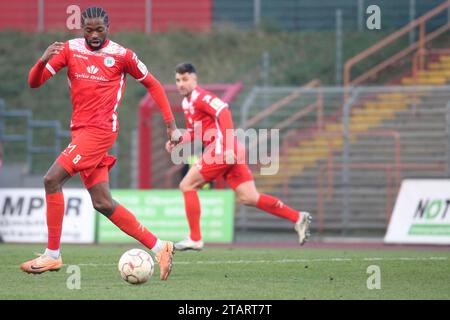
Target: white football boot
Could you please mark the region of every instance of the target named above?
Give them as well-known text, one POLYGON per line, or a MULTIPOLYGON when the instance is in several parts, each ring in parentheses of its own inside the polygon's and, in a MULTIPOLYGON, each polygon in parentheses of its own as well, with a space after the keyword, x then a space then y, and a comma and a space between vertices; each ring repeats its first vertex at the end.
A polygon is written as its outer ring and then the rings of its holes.
POLYGON ((299 236, 299 241, 300 245, 302 245, 307 241, 310 236, 310 232, 309 229, 312 219, 310 213, 301 211, 303 212, 299 212, 299 218, 297 222, 295 224, 295 230, 298 234, 299 236))
POLYGON ((187 238, 178 242, 174 245, 176 250, 182 251, 187 250, 202 250, 204 246, 204 244, 202 240, 196 241, 193 240, 189 237, 187 237, 187 238))

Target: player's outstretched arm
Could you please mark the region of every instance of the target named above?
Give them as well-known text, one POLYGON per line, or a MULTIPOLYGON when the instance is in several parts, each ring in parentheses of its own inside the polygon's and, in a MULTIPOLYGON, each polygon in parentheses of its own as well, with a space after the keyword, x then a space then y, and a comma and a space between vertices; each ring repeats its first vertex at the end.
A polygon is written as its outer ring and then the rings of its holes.
POLYGON ((138 81, 146 88, 158 106, 161 112, 167 127, 167 133, 169 140, 176 144, 180 142, 181 138, 181 134, 176 125, 174 118, 167 96, 163 87, 160 83, 148 70, 145 64, 139 60, 136 54, 128 48, 125 58, 125 71, 135 78, 138 81))
POLYGON ((28 81, 30 88, 36 88, 40 86, 51 77, 56 73, 52 66, 47 66, 47 64, 53 56, 58 55, 64 48, 64 43, 60 42, 55 42, 47 48, 42 56, 32 68, 29 73, 28 81))
POLYGON ((180 143, 182 135, 177 127, 167 96, 163 87, 158 80, 148 73, 144 80, 140 82, 145 86, 152 97, 155 101, 159 108, 162 114, 167 127, 167 134, 170 141, 175 144, 180 143))

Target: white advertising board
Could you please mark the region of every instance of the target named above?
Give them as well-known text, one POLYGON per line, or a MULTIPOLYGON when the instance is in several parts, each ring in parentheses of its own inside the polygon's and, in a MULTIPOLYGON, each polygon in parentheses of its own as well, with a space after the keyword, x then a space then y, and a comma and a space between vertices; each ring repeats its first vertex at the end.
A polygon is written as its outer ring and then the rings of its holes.
POLYGON ((403 243, 426 244, 450 244, 450 180, 445 179, 439 180, 411 180, 403 180, 396 202, 386 235, 384 241, 387 243, 403 243))
MULTIPOLYGON (((4 242, 47 243, 46 211, 45 193, 44 189, 0 189, 0 234, 4 242)), ((95 234, 95 216, 90 197, 88 192, 83 189, 64 189, 65 211, 61 241, 64 243, 93 243, 95 234)))

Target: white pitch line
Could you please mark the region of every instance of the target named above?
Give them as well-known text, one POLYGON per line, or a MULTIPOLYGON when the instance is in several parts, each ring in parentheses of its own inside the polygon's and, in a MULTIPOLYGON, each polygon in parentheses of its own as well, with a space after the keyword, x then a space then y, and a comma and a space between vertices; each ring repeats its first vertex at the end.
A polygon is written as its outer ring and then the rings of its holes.
MULTIPOLYGON (((339 262, 362 261, 447 261, 449 257, 429 257, 425 258, 421 257, 409 257, 387 258, 383 258, 375 257, 373 258, 360 258, 356 259, 348 258, 334 258, 312 259, 289 259, 267 260, 241 260, 211 261, 174 261, 173 264, 178 265, 200 265, 198 264, 207 265, 232 264, 242 264, 255 263, 259 264, 268 263, 299 263, 322 262, 339 262)), ((96 264, 91 263, 87 264, 77 264, 80 266, 90 266, 94 267, 115 265, 117 264, 96 264)))
MULTIPOLYGON (((213 261, 174 261, 173 264, 178 265, 212 265, 235 264, 250 264, 279 263, 301 263, 324 262, 349 262, 353 261, 357 262, 372 261, 447 261, 450 259, 447 257, 404 257, 386 258, 378 257, 356 258, 343 258, 337 257, 335 258, 304 259, 289 259, 267 260, 229 260, 221 261, 217 260, 213 261)), ((77 264, 72 264, 82 267, 100 267, 115 266, 118 264, 116 263, 99 264, 93 263, 81 263, 77 264)), ((18 266, 11 266, 7 266, 17 268, 18 266)), ((65 264, 62 266, 66 266, 69 264, 65 264)))

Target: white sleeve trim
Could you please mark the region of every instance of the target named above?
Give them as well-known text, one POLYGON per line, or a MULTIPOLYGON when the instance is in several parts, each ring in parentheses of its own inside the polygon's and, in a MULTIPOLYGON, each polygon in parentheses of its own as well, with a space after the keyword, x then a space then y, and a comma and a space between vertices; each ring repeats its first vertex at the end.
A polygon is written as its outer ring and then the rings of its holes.
POLYGON ((220 112, 225 108, 228 107, 228 104, 224 104, 223 106, 218 109, 215 116, 218 117, 220 112))
POLYGON ((53 68, 48 62, 46 65, 47 71, 48 69, 53 76, 57 73, 56 72, 53 68))
POLYGON ((142 81, 147 77, 148 73, 148 71, 146 71, 145 75, 143 77, 139 79, 136 80, 140 82, 142 81))
MULTIPOLYGON (((223 136, 221 131, 220 130, 220 126, 217 119, 215 119, 215 123, 217 131, 217 137, 215 141, 215 153, 218 154, 222 154, 222 144, 223 136)), ((223 109, 222 107, 220 110, 223 109)))

